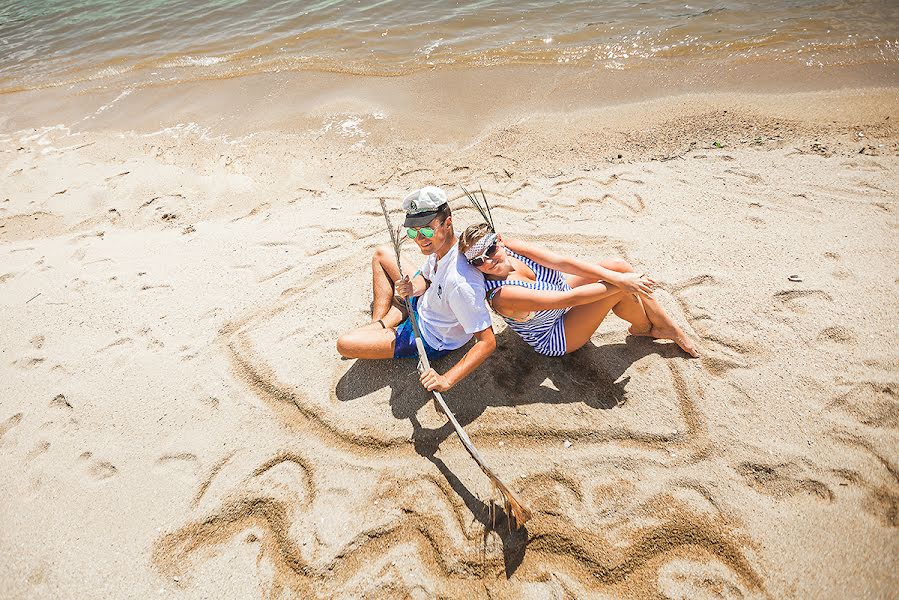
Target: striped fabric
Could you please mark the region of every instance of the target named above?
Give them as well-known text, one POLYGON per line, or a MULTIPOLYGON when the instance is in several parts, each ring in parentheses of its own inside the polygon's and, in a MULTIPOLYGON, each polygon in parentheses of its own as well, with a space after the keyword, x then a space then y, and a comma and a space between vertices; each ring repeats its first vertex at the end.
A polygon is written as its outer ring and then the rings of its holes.
MULTIPOLYGON (((566 344, 563 318, 568 309, 543 310, 535 312, 529 320, 517 321, 501 315, 511 329, 517 333, 540 354, 551 356, 561 356, 565 354, 566 344)), ((530 267, 536 275, 535 283, 513 280, 497 280, 485 279, 488 303, 492 301, 493 295, 504 285, 515 285, 541 291, 569 291, 570 288, 561 272, 545 267, 526 257, 513 252, 507 248, 506 253, 520 260, 530 267)))

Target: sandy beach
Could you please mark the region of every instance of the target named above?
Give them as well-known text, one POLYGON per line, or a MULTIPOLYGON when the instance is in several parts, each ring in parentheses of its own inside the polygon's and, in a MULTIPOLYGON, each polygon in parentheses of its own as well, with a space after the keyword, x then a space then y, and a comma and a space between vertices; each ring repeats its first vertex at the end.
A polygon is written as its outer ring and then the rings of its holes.
MULTIPOLYGON (((476 72, 365 80, 365 93, 317 73, 319 95, 291 106, 289 90, 262 77, 192 83, 176 95, 152 87, 127 94, 109 90, 52 106, 65 90, 5 97, 0 130, 0 353, 0 595, 4 598, 891 598, 899 587, 899 354, 896 347, 899 306, 899 88, 886 85, 765 93, 681 91, 633 102, 588 101, 576 93, 577 73, 514 100, 500 93, 522 79, 509 70, 478 112, 476 95, 429 114, 428 78, 476 79, 476 72), (484 366, 445 396, 485 459, 535 513, 523 529, 513 530, 501 510, 492 514, 490 485, 417 382, 414 361, 344 361, 335 350, 336 336, 369 320, 371 252, 388 238, 378 204, 382 198, 399 213, 402 195, 428 183, 448 190, 458 231, 478 220, 458 186, 483 186, 502 232, 589 260, 620 255, 660 282, 659 301, 699 343, 703 357, 692 361, 671 344, 628 336, 626 323, 610 315, 588 346, 562 359, 538 357, 494 316, 499 348, 484 366), (241 105, 241 88, 260 100, 241 105)), ((439 371, 459 360, 456 352, 436 363, 439 371)))

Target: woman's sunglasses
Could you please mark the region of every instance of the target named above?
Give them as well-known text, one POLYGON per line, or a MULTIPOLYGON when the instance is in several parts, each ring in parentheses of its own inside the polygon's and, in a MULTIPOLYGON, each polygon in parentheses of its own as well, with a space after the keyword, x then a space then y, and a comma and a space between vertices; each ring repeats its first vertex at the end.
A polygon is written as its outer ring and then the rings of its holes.
POLYGON ((414 228, 407 228, 406 231, 408 238, 413 240, 418 237, 419 233, 425 237, 425 238, 430 239, 435 235, 435 230, 431 227, 423 227, 418 229, 414 228))
POLYGON ((475 267, 479 267, 483 265, 486 259, 492 257, 495 253, 497 249, 497 241, 495 241, 489 246, 488 246, 482 254, 473 258, 467 260, 469 264, 475 267))

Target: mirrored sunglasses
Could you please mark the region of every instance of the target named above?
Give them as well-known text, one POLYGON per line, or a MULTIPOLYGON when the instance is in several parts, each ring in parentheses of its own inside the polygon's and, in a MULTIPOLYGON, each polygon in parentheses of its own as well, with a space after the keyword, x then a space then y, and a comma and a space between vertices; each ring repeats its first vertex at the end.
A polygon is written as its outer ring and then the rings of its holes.
POLYGON ((495 240, 490 246, 486 248, 484 252, 480 255, 467 260, 469 264, 475 267, 479 267, 483 265, 486 259, 492 257, 495 253, 497 249, 497 243, 495 240))
POLYGON ((419 233, 425 237, 429 239, 433 237, 435 233, 434 228, 430 227, 423 227, 418 229, 414 228, 406 228, 406 231, 408 238, 413 240, 418 237, 419 233))

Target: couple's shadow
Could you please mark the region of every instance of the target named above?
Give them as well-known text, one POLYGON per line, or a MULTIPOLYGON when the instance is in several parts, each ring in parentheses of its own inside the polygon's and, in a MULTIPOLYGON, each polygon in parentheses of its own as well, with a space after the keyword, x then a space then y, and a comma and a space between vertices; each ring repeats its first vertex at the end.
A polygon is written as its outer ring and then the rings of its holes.
MULTIPOLYGON (((655 354, 670 358, 682 355, 675 344, 659 344, 648 338, 629 336, 625 342, 595 346, 591 343, 565 357, 546 357, 536 353, 511 331, 505 330, 497 336, 497 350, 484 364, 465 380, 456 385, 443 399, 463 427, 475 421, 489 407, 534 404, 568 404, 581 402, 599 411, 624 404, 629 377, 622 377, 629 366, 644 356, 655 354), (552 387, 541 385, 548 379, 553 383, 552 387)), ((512 529, 503 511, 494 511, 492 505, 479 500, 435 454, 440 444, 455 431, 449 422, 436 429, 424 428, 418 420, 417 413, 431 398, 418 381, 415 359, 392 361, 357 361, 338 381, 335 394, 341 402, 355 401, 387 386, 391 389, 390 404, 393 416, 398 419, 408 419, 414 428, 412 438, 417 453, 434 464, 484 528, 485 538, 493 530, 502 541, 506 575, 510 577, 523 560, 527 542, 527 528, 512 529)), ((431 363, 437 371, 443 373, 454 365, 467 350, 467 346, 431 363)))

